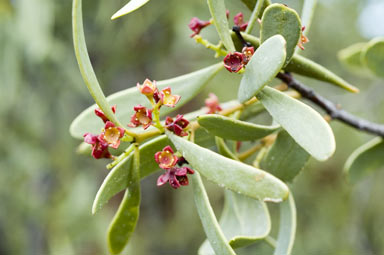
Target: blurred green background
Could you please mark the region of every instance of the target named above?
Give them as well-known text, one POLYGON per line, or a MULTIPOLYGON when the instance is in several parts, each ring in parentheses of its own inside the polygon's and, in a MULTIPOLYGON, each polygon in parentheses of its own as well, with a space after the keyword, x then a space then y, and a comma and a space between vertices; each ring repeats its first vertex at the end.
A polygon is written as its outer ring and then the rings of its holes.
MULTIPOLYGON (((68 130, 71 121, 86 107, 93 103, 82 81, 74 55, 71 32, 71 0, 0 0, 0 240, 0 254, 55 254, 59 255, 82 254, 107 254, 106 241, 106 230, 121 197, 117 195, 101 213, 91 216, 91 206, 96 192, 107 172, 105 168, 107 161, 97 160, 75 154, 78 141, 70 137, 68 130)), ((214 54, 188 38, 191 33, 187 26, 191 17, 210 18, 205 1, 156 0, 150 2, 137 12, 115 21, 110 20, 111 15, 127 1, 83 0, 84 22, 89 52, 98 78, 106 95, 134 85, 146 78, 161 80, 196 70, 215 62, 214 54)), ((338 123, 331 123, 337 138, 337 152, 331 160, 320 164, 313 159, 292 185, 298 209, 298 228, 293 254, 332 254, 336 255, 363 254, 384 254, 384 199, 384 172, 378 172, 355 186, 349 186, 342 173, 343 164, 352 151, 371 137, 338 123)), ((373 36, 384 35, 382 15, 384 7, 380 0, 320 0, 317 9, 304 55, 324 65, 361 89, 358 95, 350 94, 327 84, 299 77, 302 81, 355 114, 379 122, 384 123, 384 81, 371 77, 361 78, 343 68, 336 58, 337 51, 353 43, 368 40, 373 36)), ((157 173, 143 181, 141 214, 136 232, 125 254, 194 254, 205 237, 195 209, 190 187, 173 190, 167 186, 156 188, 157 173)), ((213 90, 223 102, 232 98, 238 87, 239 75, 223 72, 215 78, 196 100, 183 108, 184 112, 200 108, 204 98, 213 90)), ((207 182, 210 198, 219 217, 222 204, 222 190, 207 182)), ((226 1, 232 16, 243 10, 246 20, 251 14, 239 0, 226 1)), ((302 1, 287 0, 282 2, 301 12, 302 1)), ((212 28, 208 28, 201 34, 216 42, 217 37, 212 28)), ((273 227, 278 227, 277 206, 272 204, 273 227)), ((251 247, 260 249, 259 254, 271 254, 267 247, 251 247)), ((240 254, 256 254, 244 248, 240 254)))

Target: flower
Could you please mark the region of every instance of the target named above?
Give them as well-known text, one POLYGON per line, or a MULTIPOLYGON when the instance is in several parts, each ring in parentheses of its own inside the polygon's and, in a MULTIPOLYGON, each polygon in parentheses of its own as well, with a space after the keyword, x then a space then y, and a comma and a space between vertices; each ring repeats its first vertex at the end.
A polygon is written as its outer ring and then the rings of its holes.
POLYGON ((194 170, 193 170, 188 167, 184 167, 178 168, 179 167, 175 167, 170 169, 169 170, 168 168, 164 174, 160 175, 157 181, 157 186, 161 186, 167 182, 169 182, 172 188, 176 189, 180 187, 181 185, 185 186, 189 184, 187 174, 194 174, 194 170))
POLYGON ((189 125, 189 121, 183 118, 183 115, 178 114, 175 119, 174 121, 171 117, 167 116, 165 122, 165 126, 166 128, 174 133, 179 136, 186 136, 189 134, 183 130, 189 125))
MULTIPOLYGON (((105 115, 103 111, 99 108, 96 108, 94 111, 96 115, 102 119, 104 123, 105 123, 110 120, 105 116, 105 115)), ((116 111, 116 105, 115 105, 111 107, 112 112, 115 113, 116 111)))
POLYGON ((148 79, 147 78, 141 86, 138 82, 137 85, 137 87, 140 92, 148 97, 150 97, 154 95, 157 91, 156 81, 153 81, 153 82, 148 79))
POLYGON ((143 125, 143 128, 146 129, 152 124, 152 110, 148 109, 145 107, 141 105, 138 105, 134 107, 134 109, 135 113, 131 116, 131 123, 127 125, 130 127, 137 127, 141 125, 143 125))
POLYGON ((174 153, 171 147, 169 146, 165 146, 162 151, 157 152, 155 155, 155 159, 157 163, 158 163, 160 168, 165 169, 169 169, 175 166, 178 161, 178 158, 174 153))
POLYGON ((100 135, 100 140, 102 140, 108 144, 108 146, 112 147, 112 148, 116 149, 118 148, 120 144, 120 140, 124 135, 124 129, 121 127, 116 127, 115 124, 109 121, 107 121, 105 125, 104 130, 100 135))
POLYGON ((248 22, 244 22, 243 15, 243 13, 242 12, 238 13, 238 14, 234 16, 234 24, 240 28, 240 31, 245 31, 248 25, 248 22))
POLYGON ((198 17, 193 17, 190 21, 188 25, 188 26, 194 33, 189 37, 195 37, 193 36, 198 35, 203 28, 211 24, 211 22, 209 21, 203 21, 197 18, 198 17))
POLYGON ((92 155, 95 159, 106 158, 110 158, 113 156, 109 153, 108 148, 108 143, 99 138, 101 137, 100 136, 91 134, 92 133, 85 133, 83 137, 84 137, 84 142, 92 145, 92 155))
POLYGON ((301 34, 300 39, 298 43, 298 47, 302 50, 304 50, 305 49, 303 45, 304 44, 309 42, 309 39, 304 35, 303 34, 304 31, 306 27, 304 25, 301 29, 301 34))
POLYGON ((228 71, 233 72, 238 72, 242 69, 244 65, 243 63, 244 59, 244 55, 242 53, 238 52, 233 52, 235 53, 228 53, 224 59, 224 66, 228 71))
POLYGON ((162 90, 161 89, 160 95, 160 99, 163 105, 165 105, 169 107, 175 107, 176 103, 177 104, 181 97, 178 95, 172 95, 171 92, 171 88, 169 87, 167 87, 162 90))
POLYGON ((243 63, 244 65, 248 64, 248 63, 253 55, 254 53, 254 47, 250 46, 252 47, 243 47, 242 52, 244 56, 243 63))
POLYGON ((221 111, 222 109, 219 104, 219 101, 217 97, 214 93, 210 93, 208 98, 205 100, 205 104, 208 109, 209 109, 207 113, 208 114, 212 114, 221 111))

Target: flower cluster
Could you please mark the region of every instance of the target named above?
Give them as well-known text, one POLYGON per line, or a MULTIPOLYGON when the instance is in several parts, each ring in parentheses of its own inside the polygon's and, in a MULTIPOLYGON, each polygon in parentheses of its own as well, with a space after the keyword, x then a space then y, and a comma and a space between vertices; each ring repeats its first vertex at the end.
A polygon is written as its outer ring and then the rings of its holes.
MULTIPOLYGON (((90 133, 85 133, 83 137, 85 142, 92 145, 92 156, 97 159, 104 158, 111 158, 112 156, 108 149, 110 147, 116 149, 120 146, 120 140, 124 135, 124 128, 118 127, 108 119, 105 115, 99 108, 95 109, 95 114, 102 119, 105 125, 102 131, 99 135, 95 135, 90 133)), ((114 114, 116 111, 116 105, 111 108, 114 114)))
POLYGON ((232 72, 236 72, 236 73, 243 69, 245 65, 247 65, 250 60, 250 59, 254 53, 254 47, 250 46, 252 47, 245 47, 243 48, 241 54, 240 52, 228 53, 224 59, 223 62, 224 62, 224 66, 228 71, 232 72))
POLYGON ((160 176, 157 181, 157 185, 160 186, 168 182, 172 188, 176 189, 181 186, 185 186, 189 184, 187 174, 194 174, 194 170, 193 170, 188 167, 182 166, 185 163, 187 163, 183 157, 177 157, 174 153, 173 149, 169 146, 166 146, 163 150, 156 153, 155 155, 155 159, 158 164, 160 168, 164 169, 166 172, 160 176))
POLYGON ((301 36, 299 42, 297 46, 302 50, 304 50, 305 49, 303 45, 304 45, 304 44, 309 42, 309 40, 304 34, 303 36, 303 32, 304 32, 306 27, 304 25, 301 29, 301 36))

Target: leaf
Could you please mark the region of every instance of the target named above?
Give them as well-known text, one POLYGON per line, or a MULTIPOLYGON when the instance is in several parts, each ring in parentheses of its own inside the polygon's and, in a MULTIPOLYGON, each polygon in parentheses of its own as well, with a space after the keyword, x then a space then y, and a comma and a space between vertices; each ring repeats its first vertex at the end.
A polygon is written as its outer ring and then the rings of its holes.
MULTIPOLYGON (((267 206, 264 202, 243 196, 228 190, 225 190, 225 197, 224 208, 219 223, 223 232, 231 247, 235 249, 249 245, 262 239, 268 235, 271 229, 271 222, 267 206)), ((205 240, 198 252, 199 255, 215 255, 208 240, 205 240)))
POLYGON ((226 9, 225 5, 224 0, 207 0, 208 6, 215 25, 217 31, 219 36, 225 47, 229 52, 234 52, 236 51, 231 37, 229 32, 228 21, 227 17, 226 16, 226 9))
MULTIPOLYGON (((99 84, 90 61, 85 40, 84 32, 83 28, 82 9, 82 0, 73 0, 72 13, 72 25, 74 46, 76 58, 78 63, 81 74, 86 85, 88 89, 94 100, 98 106, 112 122, 121 126, 121 125, 117 117, 113 113, 109 105, 99 84)), ((88 131, 84 131, 80 136, 82 139, 82 135, 88 131)))
POLYGON ((166 132, 169 138, 178 150, 182 152, 182 154, 192 167, 203 175, 209 180, 216 183, 221 186, 250 197, 262 200, 276 201, 277 202, 285 199, 288 194, 288 189, 286 185, 278 179, 266 172, 255 168, 241 162, 229 159, 210 150, 199 146, 180 137, 176 136, 169 132, 166 132))
POLYGON ((261 162, 261 167, 266 170, 273 175, 278 178, 285 182, 291 182, 298 174, 302 170, 304 166, 307 162, 309 160, 310 156, 302 147, 297 144, 285 130, 279 132, 276 140, 266 155, 261 162))
POLYGON ((138 9, 150 1, 148 0, 130 0, 126 5, 114 14, 111 18, 113 20, 130 13, 138 9))
MULTIPOLYGON (((175 108, 166 107, 162 107, 161 111, 161 115, 164 116, 177 109, 195 97, 204 87, 223 67, 222 63, 219 63, 200 70, 184 75, 170 79, 157 82, 157 85, 160 90, 168 86, 172 88, 172 93, 182 96, 175 108)), ((126 124, 130 123, 131 116, 134 112, 133 107, 139 104, 150 108, 150 104, 146 97, 139 92, 136 87, 133 87, 110 95, 107 99, 110 105, 117 105, 116 117, 126 124)), ((97 106, 93 105, 82 112, 72 123, 70 127, 70 132, 72 136, 79 139, 83 139, 83 134, 87 132, 98 134, 103 126, 103 122, 94 114, 94 110, 97 106)), ((142 133, 142 128, 138 129, 142 133)))
POLYGON ((329 158, 335 152, 335 141, 333 133, 330 127, 320 114, 307 105, 280 92, 270 87, 265 87, 257 96, 268 112, 272 115, 273 119, 281 125, 301 147, 318 160, 323 161, 329 158))
POLYGON ((274 255, 290 255, 293 247, 295 237, 296 229, 296 210, 295 203, 291 192, 287 200, 280 204, 280 221, 279 232, 274 253, 274 255))
POLYGON ((229 245, 220 227, 209 201, 209 199, 205 189, 201 178, 198 172, 195 172, 191 177, 193 186, 194 198, 196 207, 203 226, 204 230, 211 245, 216 254, 225 255, 236 255, 232 248, 229 245))
POLYGON ((215 141, 218 152, 222 155, 226 157, 234 160, 238 160, 237 156, 233 154, 231 150, 228 147, 223 139, 219 137, 215 137, 215 141))
MULTIPOLYGON (((112 169, 104 180, 101 186, 98 191, 92 207, 92 213, 94 214, 100 210, 109 200, 112 197, 129 186, 129 175, 132 170, 133 152, 130 155, 118 164, 112 169)), ((141 156, 140 158, 141 171, 140 175, 142 179, 159 169, 158 165, 154 159, 154 155, 157 151, 161 151, 165 146, 169 145, 169 141, 165 135, 157 137, 151 140, 139 147, 141 156)))
POLYGON ((260 39, 262 43, 272 36, 279 34, 283 36, 286 42, 286 54, 285 65, 289 62, 294 53, 296 47, 300 39, 301 33, 301 22, 299 17, 296 11, 282 4, 270 4, 265 10, 262 17, 261 22, 260 39))
POLYGON ((379 37, 381 38, 376 38, 370 41, 366 46, 363 52, 363 62, 370 70, 374 74, 379 77, 384 78, 384 37, 379 37))
POLYGON ((238 100, 242 103, 250 99, 258 93, 265 86, 274 79, 277 74, 281 69, 284 64, 286 53, 285 49, 286 43, 284 39, 281 35, 275 35, 264 42, 256 51, 248 64, 241 81, 238 93, 238 100))
POLYGON ((264 137, 276 131, 280 126, 278 125, 273 126, 269 126, 259 125, 243 121, 238 120, 231 118, 215 114, 209 114, 203 115, 197 118, 199 124, 204 128, 210 133, 217 136, 227 139, 239 141, 245 141, 256 140, 264 137))
POLYGON ((120 254, 128 242, 131 236, 135 229, 138 219, 139 215, 140 197, 140 159, 137 153, 135 157, 132 161, 133 167, 129 167, 128 172, 128 185, 125 194, 117 212, 109 227, 108 232, 108 243, 109 249, 112 254, 120 254))
POLYGON ((338 57, 341 62, 347 67, 352 70, 355 71, 361 72, 365 67, 362 61, 363 56, 362 52, 366 43, 356 43, 338 52, 338 57))
POLYGON ((367 143, 363 145, 354 151, 350 156, 346 162, 344 169, 345 173, 349 174, 349 179, 353 184, 360 180, 367 175, 371 173, 376 170, 383 169, 384 163, 384 142, 382 138, 376 137, 367 143))
POLYGON ((293 72, 305 76, 334 84, 346 90, 354 93, 358 93, 359 89, 350 84, 326 68, 316 63, 309 59, 303 57, 299 55, 294 55, 288 65, 284 69, 288 72, 293 72))

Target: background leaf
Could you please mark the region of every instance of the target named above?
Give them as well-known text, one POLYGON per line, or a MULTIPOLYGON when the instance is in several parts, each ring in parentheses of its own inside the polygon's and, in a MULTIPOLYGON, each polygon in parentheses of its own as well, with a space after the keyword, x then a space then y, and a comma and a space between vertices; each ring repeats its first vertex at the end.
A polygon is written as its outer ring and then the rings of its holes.
POLYGON ((376 170, 384 168, 384 142, 382 138, 377 137, 355 150, 349 157, 345 165, 344 170, 349 176, 349 180, 353 183, 355 183, 363 178, 370 173, 376 170))
POLYGON ((280 124, 302 148, 318 160, 323 161, 329 158, 335 152, 335 139, 332 131, 330 127, 320 114, 307 105, 280 92, 270 87, 265 87, 257 96, 257 97, 272 116, 274 120, 280 124))
POLYGON ((363 62, 375 75, 379 77, 384 78, 384 37, 379 37, 381 38, 376 38, 370 41, 366 46, 363 52, 363 62))
POLYGON ((148 0, 130 0, 126 5, 114 14, 111 18, 113 20, 130 13, 138 9, 150 1, 148 0))
POLYGON ((193 168, 203 174, 207 179, 216 183, 221 186, 250 197, 263 200, 278 201, 285 199, 288 194, 287 186, 278 179, 266 172, 237 161, 227 158, 212 151, 199 146, 182 138, 167 132, 169 138, 178 150, 182 152, 182 154, 193 168))
POLYGON ((286 43, 284 39, 281 35, 275 35, 264 42, 255 52, 247 66, 242 79, 240 83, 238 94, 238 100, 242 103, 250 99, 254 96, 265 86, 274 79, 277 74, 281 69, 284 64, 286 53, 285 46, 286 48, 286 43))
POLYGON ((347 67, 355 72, 356 71, 360 73, 363 73, 366 68, 363 63, 362 60, 363 56, 362 51, 363 53, 364 46, 366 46, 366 43, 356 43, 344 49, 343 49, 338 52, 338 57, 341 62, 347 67))

